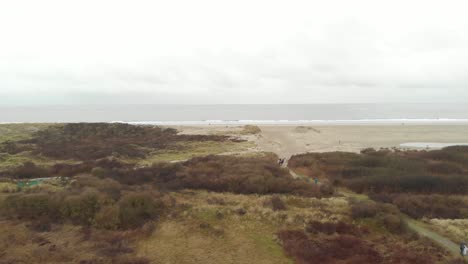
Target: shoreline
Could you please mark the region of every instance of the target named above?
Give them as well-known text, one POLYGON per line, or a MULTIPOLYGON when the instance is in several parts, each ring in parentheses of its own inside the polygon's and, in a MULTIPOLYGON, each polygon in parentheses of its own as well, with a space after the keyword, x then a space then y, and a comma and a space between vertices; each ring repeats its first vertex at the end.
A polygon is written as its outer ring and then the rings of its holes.
POLYGON ((0 125, 17 124, 51 124, 74 123, 124 123, 136 125, 176 126, 242 126, 247 125, 270 126, 308 126, 312 125, 317 126, 370 126, 374 125, 393 126, 403 126, 407 125, 412 126, 452 125, 468 125, 468 119, 355 119, 351 120, 209 120, 187 121, 60 121, 50 122, 46 121, 30 122, 0 122, 0 125))
POLYGON ((354 120, 212 120, 190 121, 129 121, 131 122, 123 121, 115 121, 110 123, 125 123, 137 125, 158 125, 167 126, 172 125, 177 126, 204 125, 208 126, 223 125, 247 125, 270 126, 288 126, 311 125, 318 125, 322 126, 335 125, 351 125, 349 126, 358 125, 468 125, 468 119, 356 119, 354 120))

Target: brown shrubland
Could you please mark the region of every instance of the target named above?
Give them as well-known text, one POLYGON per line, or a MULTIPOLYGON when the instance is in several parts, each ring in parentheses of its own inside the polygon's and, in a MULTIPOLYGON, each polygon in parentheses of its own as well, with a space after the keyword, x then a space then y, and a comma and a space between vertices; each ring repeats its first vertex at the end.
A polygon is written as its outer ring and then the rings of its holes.
POLYGON ((468 194, 468 179, 467 175, 468 153, 468 147, 450 147, 441 150, 427 151, 414 151, 364 150, 361 154, 340 152, 300 154, 292 157, 288 164, 293 168, 299 168, 305 171, 314 171, 319 170, 321 174, 326 175, 332 183, 347 187, 357 192, 377 193, 386 192, 414 193, 423 194, 435 193, 446 194, 468 194))

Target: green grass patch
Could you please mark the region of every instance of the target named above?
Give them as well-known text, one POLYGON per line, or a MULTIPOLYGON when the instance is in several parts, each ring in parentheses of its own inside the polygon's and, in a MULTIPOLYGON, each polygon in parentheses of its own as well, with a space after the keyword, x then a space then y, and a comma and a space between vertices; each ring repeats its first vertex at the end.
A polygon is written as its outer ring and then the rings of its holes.
POLYGON ((5 170, 13 168, 20 166, 26 162, 30 161, 39 166, 50 166, 56 163, 66 163, 71 164, 77 162, 72 160, 56 160, 47 158, 40 155, 35 155, 30 152, 24 152, 17 154, 13 155, 5 153, 0 153, 0 170, 5 170))
MULTIPOLYGON (((256 233, 258 232, 255 232, 251 233, 250 237, 254 242, 256 248, 261 250, 265 252, 269 255, 275 258, 281 259, 286 257, 282 248, 273 238, 273 237, 272 233, 268 232, 256 233)), ((291 259, 290 263, 294 263, 293 259, 292 261, 291 259)))
POLYGON ((232 152, 238 152, 245 151, 254 145, 252 142, 212 141, 201 141, 197 142, 184 142, 178 144, 177 148, 169 150, 165 150, 154 152, 147 158, 142 160, 134 160, 140 165, 150 165, 154 163, 161 162, 166 162, 181 161, 193 158, 194 157, 205 156, 213 154, 215 155, 218 154, 232 152))
POLYGON ((390 234, 389 232, 381 222, 375 217, 371 218, 362 218, 355 220, 355 224, 358 226, 364 226, 368 228, 371 232, 372 233, 382 234, 387 235, 385 234, 390 234))
POLYGON ((0 124, 0 143, 7 141, 14 141, 23 140, 31 138, 34 133, 47 127, 51 126, 51 124, 45 124, 40 123, 36 124, 0 124))

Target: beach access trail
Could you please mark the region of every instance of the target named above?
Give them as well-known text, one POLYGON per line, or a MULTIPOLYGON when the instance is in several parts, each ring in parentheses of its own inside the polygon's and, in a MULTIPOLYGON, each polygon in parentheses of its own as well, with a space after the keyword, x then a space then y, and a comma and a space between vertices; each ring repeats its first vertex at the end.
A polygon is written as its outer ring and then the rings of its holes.
MULTIPOLYGON (((307 152, 307 147, 298 143, 301 141, 297 139, 297 132, 289 128, 289 134, 287 128, 273 128, 275 127, 268 128, 262 127, 262 132, 261 137, 258 138, 257 143, 262 150, 276 153, 280 157, 285 158, 285 164, 287 168, 287 162, 290 158, 293 155, 307 152)), ((428 238, 448 251, 455 256, 459 256, 459 249, 458 245, 449 239, 429 229, 426 224, 420 221, 416 220, 404 215, 403 217, 409 228, 420 235, 428 238)), ((359 199, 370 199, 365 195, 357 194, 348 190, 344 191, 342 189, 339 193, 347 197, 353 197, 359 199)), ((297 178, 302 177, 296 173, 293 170, 289 169, 291 176, 297 178)), ((318 133, 318 129, 308 133, 318 133)))

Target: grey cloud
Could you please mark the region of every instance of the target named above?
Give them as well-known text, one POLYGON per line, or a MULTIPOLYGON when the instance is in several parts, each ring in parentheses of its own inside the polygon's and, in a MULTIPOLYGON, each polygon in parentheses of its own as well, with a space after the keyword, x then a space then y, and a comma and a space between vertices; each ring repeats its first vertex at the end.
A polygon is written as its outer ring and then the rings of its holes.
MULTIPOLYGON (((134 20, 123 21, 116 17, 110 17, 105 23, 97 19, 98 9, 93 12, 96 17, 84 24, 69 20, 75 30, 67 32, 68 27, 59 28, 69 39, 38 25, 35 32, 25 24, 18 23, 17 30, 25 33, 20 36, 10 29, 6 35, 10 43, 0 42, 0 104, 67 103, 315 103, 397 102, 462 101, 468 98, 468 34, 466 30, 468 19, 461 11, 466 6, 462 0, 451 5, 440 2, 423 1, 421 6, 398 1, 385 10, 367 1, 361 1, 312 4, 305 1, 281 5, 271 3, 272 13, 264 12, 263 5, 250 6, 247 2, 240 3, 238 12, 247 7, 253 8, 245 18, 224 12, 214 15, 204 9, 202 4, 184 17, 173 18, 173 14, 157 13, 156 6, 148 6, 149 16, 140 19, 138 12, 134 20), (35 42, 28 36, 37 34, 44 37, 35 42), (424 8, 434 13, 434 18, 425 15, 424 8), (342 10, 336 10, 337 3, 344 5, 342 10), (217 21, 208 20, 213 15, 217 21)), ((50 27, 62 27, 50 21, 46 25, 50 27)), ((55 15, 44 9, 40 15, 55 15)), ((218 6, 220 13, 230 10, 218 6)), ((167 10, 179 10, 175 4, 167 10)), ((121 6, 121 12, 125 13, 127 6, 121 6)), ((9 15, 0 11, 0 23, 3 15, 9 15)), ((79 7, 87 11, 87 4, 79 7)))

